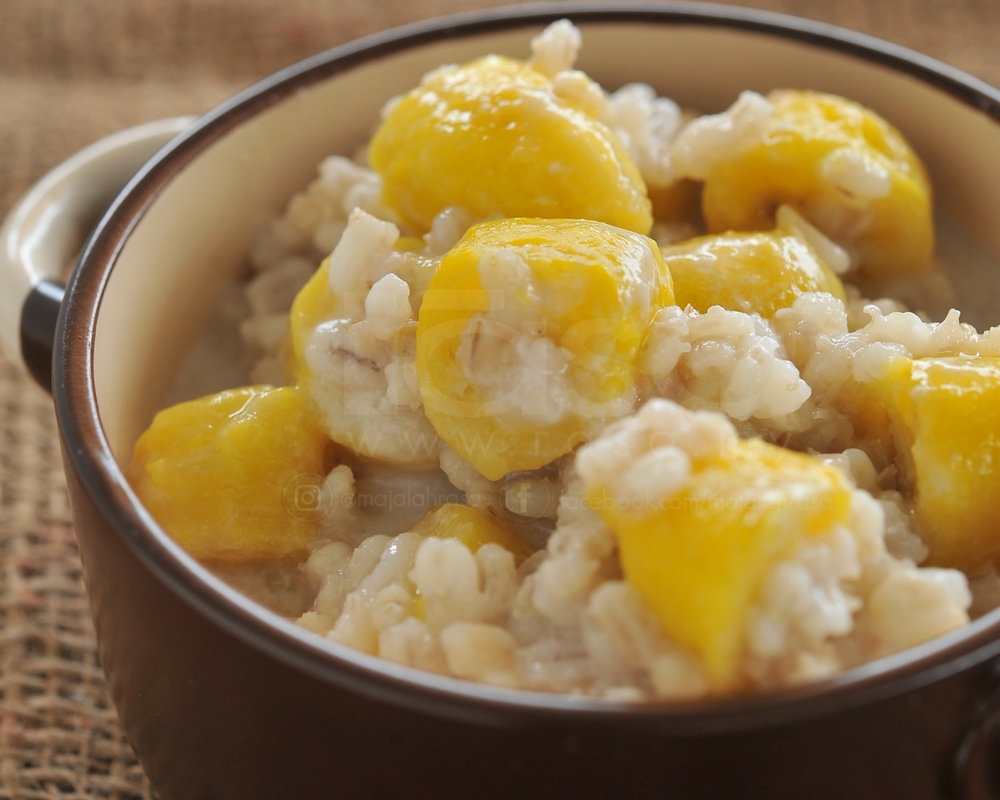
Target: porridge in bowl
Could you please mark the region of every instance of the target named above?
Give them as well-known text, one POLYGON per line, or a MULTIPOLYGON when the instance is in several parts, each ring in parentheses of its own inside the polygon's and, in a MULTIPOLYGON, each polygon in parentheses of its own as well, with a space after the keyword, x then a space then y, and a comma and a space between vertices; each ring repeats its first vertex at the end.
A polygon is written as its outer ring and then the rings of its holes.
POLYGON ((944 280, 932 261, 931 190, 920 160, 898 132, 873 112, 843 98, 803 90, 745 93, 723 114, 701 115, 634 83, 609 94, 573 66, 581 38, 567 21, 536 36, 528 61, 495 56, 438 68, 411 92, 390 102, 366 152, 355 161, 335 155, 259 239, 250 257, 252 274, 228 310, 255 356, 250 385, 166 408, 138 440, 128 475, 140 498, 170 536, 232 584, 327 640, 420 669, 501 686, 620 699, 692 699, 816 680, 950 632, 1000 601, 992 560, 1000 551, 994 524, 1000 411, 1000 331, 977 332, 953 311, 936 323, 882 294, 898 283, 939 293, 944 280))

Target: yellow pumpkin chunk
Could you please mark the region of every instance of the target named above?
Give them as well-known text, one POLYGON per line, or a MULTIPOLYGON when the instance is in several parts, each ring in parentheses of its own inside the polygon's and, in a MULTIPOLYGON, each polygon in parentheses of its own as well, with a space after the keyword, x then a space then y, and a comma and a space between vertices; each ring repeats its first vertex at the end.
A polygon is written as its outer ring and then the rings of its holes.
POLYGON ((522 538, 485 513, 475 508, 457 503, 448 503, 432 509, 413 527, 413 532, 425 537, 450 538, 457 539, 473 553, 486 544, 497 544, 514 555, 516 563, 520 564, 534 552, 533 548, 522 538))
POLYGON ((956 356, 910 360, 902 358, 892 361, 884 377, 873 385, 890 411, 904 481, 910 484, 919 531, 929 548, 929 564, 971 571, 1000 556, 1000 358, 956 356))
POLYGON ((639 171, 610 129, 571 101, 556 94, 551 79, 520 60, 489 55, 461 66, 444 67, 428 75, 420 86, 404 96, 391 108, 370 144, 369 161, 383 181, 383 200, 415 234, 428 231, 435 216, 449 206, 459 206, 474 218, 505 217, 581 218, 599 220, 644 234, 652 225, 651 207, 639 171))
POLYGON ((735 440, 729 447, 707 458, 692 458, 689 481, 675 494, 661 498, 624 498, 601 486, 590 490, 590 501, 617 537, 625 577, 654 612, 667 636, 701 656, 712 681, 721 688, 732 683, 744 636, 748 610, 764 579, 779 560, 793 556, 804 537, 820 535, 848 521, 852 487, 840 471, 815 459, 758 440, 735 440))
POLYGON ((291 352, 288 370, 294 379, 304 361, 304 351, 309 337, 316 326, 329 319, 334 318, 338 307, 338 297, 329 284, 328 257, 295 297, 290 313, 290 330, 291 352))
POLYGON ((237 562, 264 559, 281 559, 302 555, 316 529, 322 509, 314 503, 326 471, 329 440, 317 424, 303 394, 295 387, 276 388, 260 386, 238 389, 175 405, 158 413, 136 444, 128 476, 141 502, 169 534, 195 558, 237 562))
POLYGON ((445 256, 424 297, 417 325, 416 367, 425 413, 440 437, 487 478, 496 480, 511 471, 537 469, 566 453, 598 431, 605 422, 630 412, 636 401, 634 370, 638 352, 656 309, 673 302, 672 284, 656 245, 647 237, 594 221, 511 219, 478 224, 445 256))
POLYGON ((930 187, 923 165, 900 132, 872 111, 846 99, 816 92, 783 90, 768 95, 775 110, 765 130, 762 141, 737 157, 716 164, 705 181, 702 201, 705 220, 710 232, 772 229, 778 205, 789 204, 832 239, 854 251, 862 276, 871 281, 920 272, 927 267, 933 250, 933 228, 930 187))
POLYGON ((827 267, 808 243, 794 233, 780 230, 769 232, 708 235, 663 248, 663 257, 674 283, 676 301, 681 307, 690 305, 703 314, 713 305, 746 313, 757 313, 766 319, 782 308, 790 307, 798 297, 810 292, 828 292, 845 302, 844 286, 834 273, 827 267))

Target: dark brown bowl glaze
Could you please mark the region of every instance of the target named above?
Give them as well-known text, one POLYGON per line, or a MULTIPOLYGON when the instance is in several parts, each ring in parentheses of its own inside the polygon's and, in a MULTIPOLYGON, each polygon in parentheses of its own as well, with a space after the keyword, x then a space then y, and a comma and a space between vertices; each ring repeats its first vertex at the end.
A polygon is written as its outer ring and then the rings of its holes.
POLYGON ((68 289, 55 340, 53 387, 74 513, 102 662, 127 735, 164 800, 203 798, 557 798, 909 798, 989 798, 1000 675, 1000 615, 993 613, 957 633, 822 682, 771 693, 691 704, 634 705, 489 688, 410 670, 318 640, 230 590, 178 549, 141 507, 125 481, 109 438, 113 390, 102 390, 98 328, 118 261, 131 236, 177 177, 199 167, 199 157, 242 125, 311 87, 427 44, 514 30, 524 38, 554 19, 569 16, 577 24, 697 36, 720 30, 754 41, 791 43, 807 62, 812 52, 848 61, 863 73, 891 73, 972 110, 974 119, 999 129, 1000 97, 995 90, 936 62, 870 38, 788 17, 708 5, 561 4, 504 9, 410 26, 323 53, 254 86, 197 122, 149 163, 116 201, 89 243, 68 289))

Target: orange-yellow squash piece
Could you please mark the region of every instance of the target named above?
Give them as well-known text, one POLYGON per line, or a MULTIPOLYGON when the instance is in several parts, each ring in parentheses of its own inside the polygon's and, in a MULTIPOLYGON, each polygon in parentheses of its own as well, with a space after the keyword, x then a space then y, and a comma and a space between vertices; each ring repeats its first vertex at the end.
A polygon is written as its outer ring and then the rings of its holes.
POLYGON ((322 509, 320 487, 326 473, 329 441, 315 420, 303 393, 294 387, 276 388, 257 386, 233 390, 172 406, 158 413, 150 427, 137 440, 128 476, 140 500, 167 532, 194 557, 233 562, 301 556, 315 532, 322 509))
POLYGON ((701 656, 714 685, 723 688, 733 685, 745 632, 747 612, 766 576, 779 560, 793 556, 805 537, 821 535, 848 520, 852 487, 841 472, 810 457, 756 440, 740 440, 719 455, 695 460, 688 486, 674 496, 645 504, 623 503, 600 487, 592 489, 590 500, 617 537, 625 577, 654 612, 667 636, 701 656))
POLYGON ((928 563, 971 571, 1000 556, 1000 358, 957 356, 910 360, 902 358, 893 361, 882 378, 872 385, 890 412, 903 478, 908 484, 914 500, 917 526, 930 551, 928 563))
POLYGON ((651 207, 640 172, 612 131, 581 107, 557 95, 549 78, 524 62, 500 56, 488 56, 461 66, 446 67, 429 74, 422 84, 392 105, 371 143, 368 160, 383 180, 383 200, 415 234, 428 231, 435 216, 450 205, 460 207, 477 219, 497 217, 581 218, 597 220, 645 234, 652 225, 651 207))
POLYGON ((291 351, 289 358, 288 371, 292 380, 298 379, 298 372, 304 363, 304 353, 309 337, 316 326, 330 319, 334 319, 338 305, 338 297, 329 284, 329 259, 327 257, 295 298, 290 313, 290 333, 291 351))
POLYGON ((484 512, 472 507, 456 503, 448 503, 432 509, 413 527, 413 532, 426 537, 451 538, 458 540, 474 553, 482 546, 489 543, 499 545, 513 554, 517 563, 521 563, 534 552, 533 548, 522 538, 505 527, 498 521, 484 512))
POLYGON ((476 225, 444 258, 425 295, 418 318, 416 366, 425 412, 440 437, 486 477, 495 480, 510 472, 542 467, 594 435, 607 420, 632 410, 635 359, 656 309, 673 302, 672 284, 655 243, 647 237, 601 223, 579 220, 510 219, 476 225))
POLYGON ((806 91, 779 90, 768 95, 776 110, 764 133, 763 141, 738 157, 718 163, 706 179, 702 198, 704 218, 710 232, 771 229, 778 205, 789 204, 832 238, 855 252, 863 276, 874 281, 922 271, 930 261, 934 241, 930 186, 923 165, 902 135, 882 118, 857 103, 832 95, 806 91), (885 195, 865 199, 849 189, 850 182, 830 178, 839 170, 865 164, 882 176, 885 195))
POLYGON ((662 255, 673 280, 676 302, 683 307, 689 304, 703 314, 713 305, 746 313, 757 313, 768 319, 779 309, 791 306, 798 297, 808 292, 828 292, 845 302, 842 282, 823 262, 810 245, 794 233, 778 230, 769 232, 731 233, 703 236, 663 248, 662 255))

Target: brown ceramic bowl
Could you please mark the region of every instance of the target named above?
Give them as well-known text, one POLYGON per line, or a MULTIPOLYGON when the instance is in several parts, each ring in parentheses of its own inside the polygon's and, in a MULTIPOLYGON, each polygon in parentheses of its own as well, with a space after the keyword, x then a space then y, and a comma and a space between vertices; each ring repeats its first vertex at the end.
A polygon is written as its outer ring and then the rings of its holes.
MULTIPOLYGON (((211 312, 218 289, 240 268, 254 229, 278 211, 327 153, 348 153, 367 138, 386 99, 410 87, 427 68, 492 52, 525 55, 529 37, 555 18, 569 17, 584 31, 583 68, 608 88, 641 79, 686 105, 713 112, 729 105, 741 90, 794 85, 847 95, 878 110, 905 133, 925 159, 936 186, 941 246, 968 318, 980 326, 997 322, 1000 288, 992 271, 977 268, 1000 251, 1000 92, 939 63, 878 40, 792 18, 714 5, 558 4, 498 10, 412 25, 331 50, 278 73, 197 120, 147 164, 116 201, 90 241, 67 290, 56 337, 52 381, 76 523, 103 665, 127 735, 162 796, 168 800, 200 798, 516 798, 595 797, 732 798, 988 798, 996 792, 994 734, 1000 688, 1000 613, 995 612, 951 635, 822 682, 776 692, 689 704, 631 705, 484 687, 403 668, 317 639, 243 598, 180 550, 141 506, 121 474, 134 440, 158 408, 179 364, 211 312)), ((40 310, 52 309, 43 286, 30 295, 23 323, 36 339, 40 310)))

